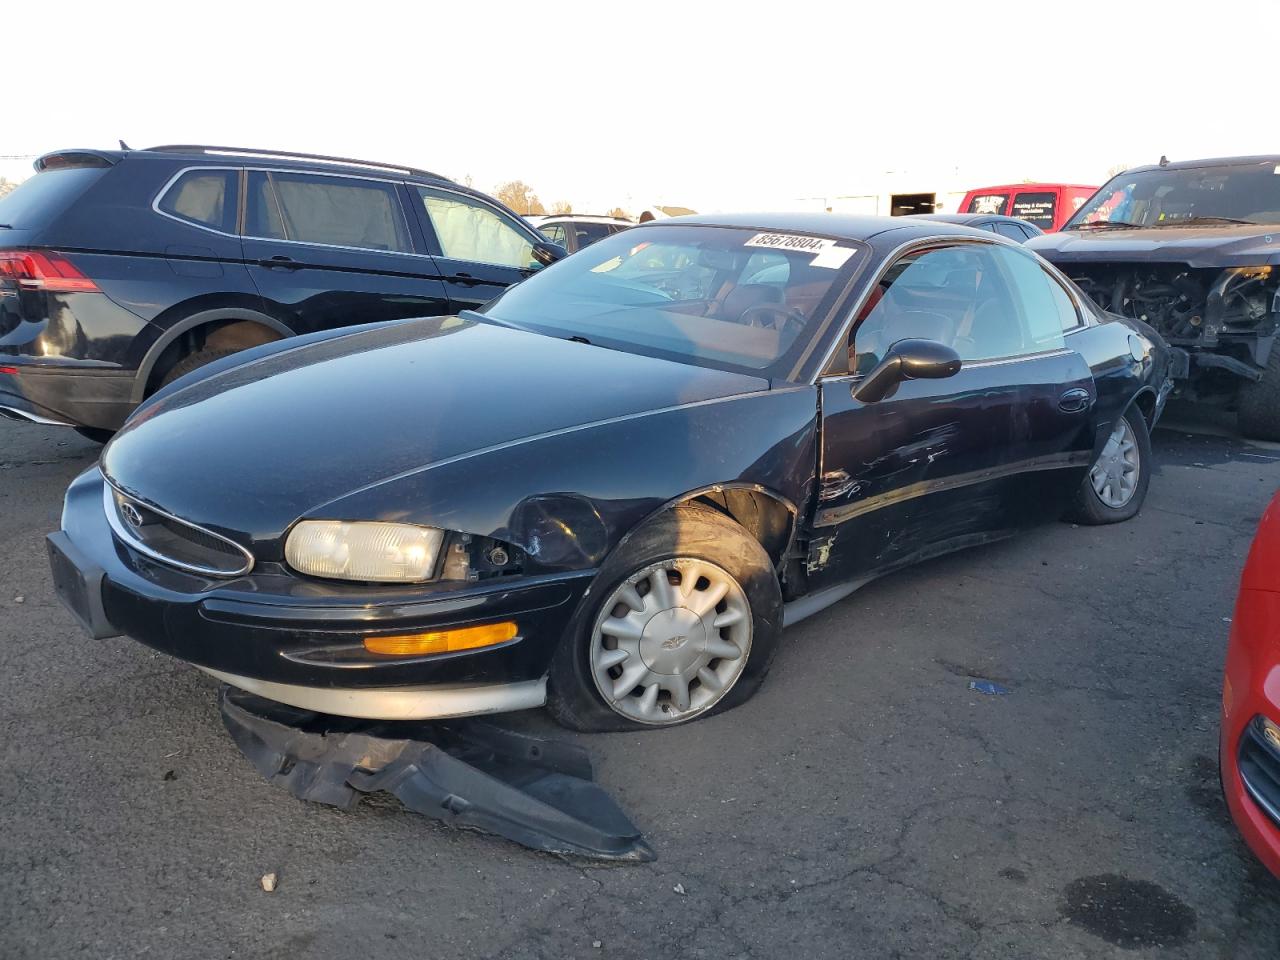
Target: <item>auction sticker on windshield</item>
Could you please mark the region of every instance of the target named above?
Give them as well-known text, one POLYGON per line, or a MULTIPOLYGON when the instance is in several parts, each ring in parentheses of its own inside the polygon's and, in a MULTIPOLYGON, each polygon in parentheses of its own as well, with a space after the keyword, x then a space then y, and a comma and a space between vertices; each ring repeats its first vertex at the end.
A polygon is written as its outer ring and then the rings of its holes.
POLYGON ((815 258, 810 262, 811 266, 837 269, 844 265, 854 253, 854 249, 837 246, 837 241, 829 239, 790 234, 770 233, 758 233, 746 242, 746 246, 815 254, 815 258))

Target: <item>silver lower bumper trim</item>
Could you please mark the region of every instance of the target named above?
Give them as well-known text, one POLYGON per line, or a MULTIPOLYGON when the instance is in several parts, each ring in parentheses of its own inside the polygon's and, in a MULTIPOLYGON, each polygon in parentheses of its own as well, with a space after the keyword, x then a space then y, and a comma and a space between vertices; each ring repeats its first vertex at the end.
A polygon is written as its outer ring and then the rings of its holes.
POLYGON ((523 710, 542 706, 546 699, 546 679, 504 684, 465 685, 430 685, 413 687, 361 688, 321 688, 279 683, 240 676, 200 667, 204 672, 233 686, 275 701, 304 709, 332 715, 375 720, 413 720, 445 718, 523 710))
POLYGON ((64 421, 46 417, 5 405, 0 405, 0 415, 8 419, 16 420, 44 425, 68 427, 72 425, 64 421))

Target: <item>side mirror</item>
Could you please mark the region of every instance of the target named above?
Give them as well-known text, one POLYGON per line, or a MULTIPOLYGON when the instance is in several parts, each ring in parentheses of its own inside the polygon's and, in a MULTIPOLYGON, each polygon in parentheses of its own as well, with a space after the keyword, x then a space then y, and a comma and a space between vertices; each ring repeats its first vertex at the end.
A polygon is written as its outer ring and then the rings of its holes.
POLYGON ((935 341, 914 339, 906 339, 894 343, 880 362, 853 391, 853 398, 863 403, 876 402, 888 396, 902 381, 917 379, 940 379, 953 376, 961 369, 962 361, 955 349, 935 341))
POLYGON ((548 241, 538 241, 533 244, 532 253, 533 258, 541 265, 548 266, 564 258, 567 254, 565 248, 555 243, 548 241))

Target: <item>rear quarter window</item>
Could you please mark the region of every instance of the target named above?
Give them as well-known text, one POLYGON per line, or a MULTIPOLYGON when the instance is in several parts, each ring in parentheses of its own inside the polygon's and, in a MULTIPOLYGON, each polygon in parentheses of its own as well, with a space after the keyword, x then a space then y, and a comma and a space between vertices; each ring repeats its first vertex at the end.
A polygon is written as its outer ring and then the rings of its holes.
POLYGON ((108 173, 109 168, 95 167, 75 167, 42 172, 34 175, 0 200, 0 223, 16 229, 38 229, 49 225, 82 196, 103 176, 108 173))
POLYGON ((234 233, 237 209, 239 173, 237 169, 190 170, 180 176, 166 191, 159 201, 158 208, 169 215, 182 220, 228 233, 234 233))

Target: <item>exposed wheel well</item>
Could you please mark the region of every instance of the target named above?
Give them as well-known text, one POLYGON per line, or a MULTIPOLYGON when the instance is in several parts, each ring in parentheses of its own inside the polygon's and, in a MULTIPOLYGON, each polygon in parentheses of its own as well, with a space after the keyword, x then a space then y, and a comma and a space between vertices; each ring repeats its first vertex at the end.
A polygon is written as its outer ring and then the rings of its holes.
POLYGON ((185 357, 203 350, 241 350, 283 339, 290 334, 269 321, 233 316, 223 316, 200 320, 190 325, 183 325, 181 331, 166 344, 155 358, 147 375, 143 397, 148 396, 157 389, 167 373, 185 357))
POLYGON ((791 506, 766 492, 748 488, 719 488, 699 495, 686 502, 703 503, 729 516, 758 541, 768 554, 776 569, 781 565, 793 532, 794 514, 791 506))
POLYGON ((1133 404, 1142 413, 1148 429, 1152 428, 1155 414, 1156 402, 1156 396, 1152 391, 1145 390, 1134 399, 1133 404))

